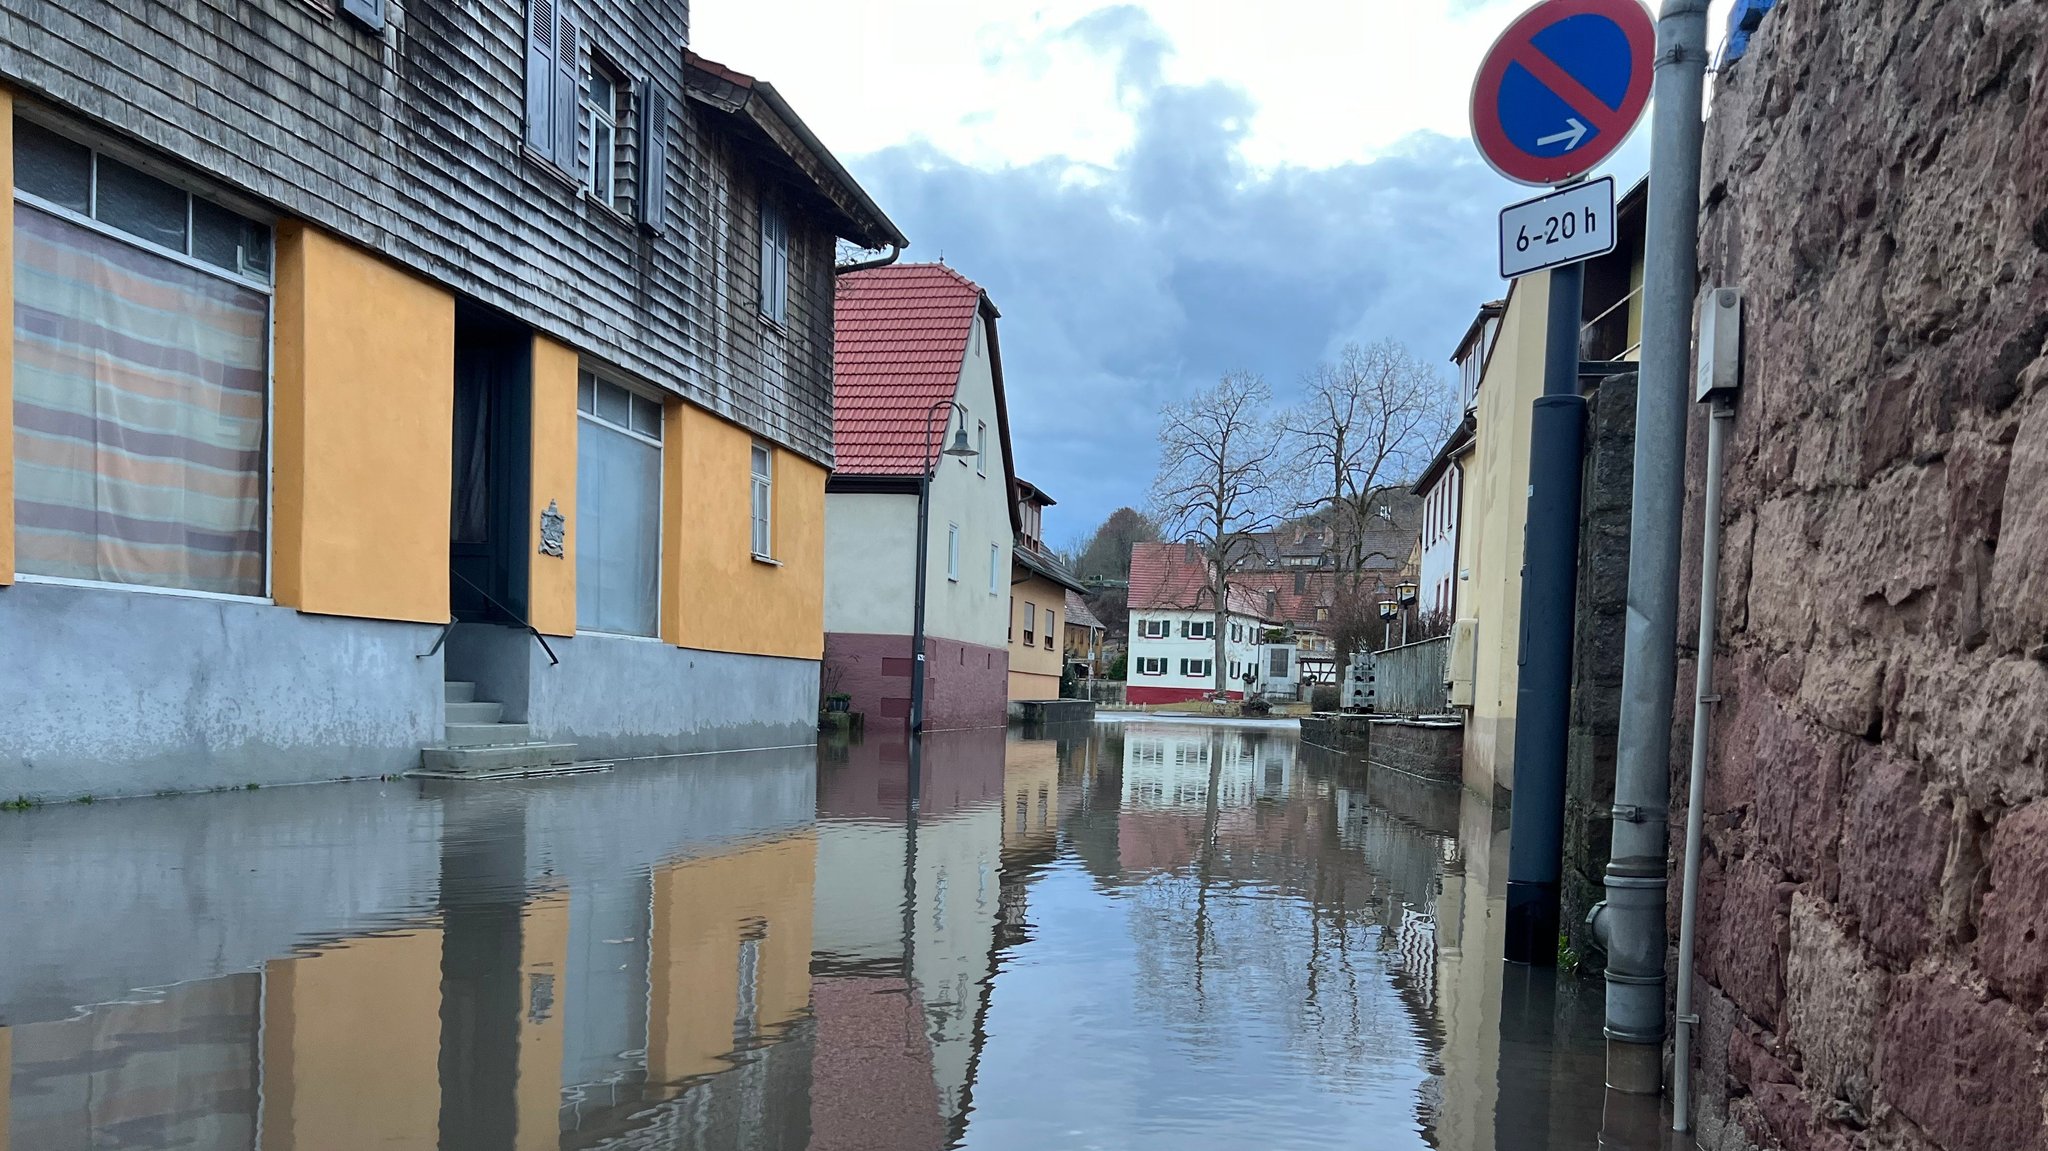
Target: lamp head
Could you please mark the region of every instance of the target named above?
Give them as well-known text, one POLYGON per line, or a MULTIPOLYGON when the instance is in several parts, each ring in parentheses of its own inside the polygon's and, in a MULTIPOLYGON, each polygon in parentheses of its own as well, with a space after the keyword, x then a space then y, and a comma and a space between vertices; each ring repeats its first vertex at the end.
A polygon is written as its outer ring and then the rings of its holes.
POLYGON ((970 445, 963 426, 956 430, 956 434, 951 445, 944 450, 944 455, 956 457, 972 457, 980 454, 970 445))

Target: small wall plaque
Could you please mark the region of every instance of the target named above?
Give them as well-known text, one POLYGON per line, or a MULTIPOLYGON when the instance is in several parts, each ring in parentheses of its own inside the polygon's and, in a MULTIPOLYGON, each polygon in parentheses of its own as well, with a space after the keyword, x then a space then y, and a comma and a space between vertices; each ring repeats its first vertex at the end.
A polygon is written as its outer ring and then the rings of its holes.
POLYGON ((564 558, 564 548, 566 519, 559 510, 557 501, 552 500, 540 516, 540 554, 560 558, 564 558))

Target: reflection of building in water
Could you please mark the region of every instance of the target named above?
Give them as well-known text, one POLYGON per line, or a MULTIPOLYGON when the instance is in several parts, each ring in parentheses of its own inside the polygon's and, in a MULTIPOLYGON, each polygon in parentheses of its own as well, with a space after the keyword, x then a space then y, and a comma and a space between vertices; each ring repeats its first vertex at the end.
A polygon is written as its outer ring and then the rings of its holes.
POLYGON ((914 765, 906 745, 879 741, 854 747, 845 763, 832 766, 821 790, 814 914, 814 1002, 819 1038, 812 1102, 814 1131, 837 1147, 940 1147, 965 1113, 977 1043, 976 1027, 986 1000, 999 911, 1006 787, 1003 731, 931 733, 914 765), (914 1008, 922 1026, 906 1031, 893 1025, 914 1008), (935 1101, 937 1125, 924 1128, 927 1097, 935 1101))
POLYGON ((1211 787, 1216 787, 1219 804, 1238 807, 1265 796, 1285 795, 1293 770, 1293 742, 1240 730, 1183 728, 1154 732, 1134 727, 1123 738, 1123 806, 1128 807, 1183 807, 1204 805, 1211 787))
MULTIPOLYGON (((211 863, 171 883, 138 867, 104 890, 106 936, 35 945, 54 965, 0 973, 0 1094, 0 1151, 67 1151, 107 1145, 317 1151, 378 1147, 414 1151, 536 1151, 645 1146, 677 1149, 803 1147, 809 1127, 811 887, 817 867, 809 757, 766 757, 593 779, 378 797, 379 819, 336 821, 354 809, 345 790, 209 799, 211 863), (175 905, 194 918, 191 931, 221 931, 212 909, 235 909, 247 939, 325 938, 297 951, 284 944, 240 974, 207 970, 164 910, 175 905), (327 843, 362 832, 350 851, 418 864, 421 846, 439 861, 399 882, 389 865, 360 876, 298 876, 296 862, 331 859, 327 843), (167 987, 74 1013, 45 1006, 120 979, 150 987, 148 950, 160 942, 167 987), (305 928, 329 915, 382 927, 353 936, 305 928), (296 897, 323 883, 325 902, 301 904, 296 897), (244 813, 259 817, 238 836, 231 832, 244 813), (419 908, 421 891, 436 900, 438 915, 419 908)), ((25 816, 44 849, 9 861, 21 888, 49 892, 95 842, 118 842, 131 814, 139 820, 126 843, 145 859, 174 859, 178 844, 155 840, 165 808, 105 808, 93 829, 25 816)))

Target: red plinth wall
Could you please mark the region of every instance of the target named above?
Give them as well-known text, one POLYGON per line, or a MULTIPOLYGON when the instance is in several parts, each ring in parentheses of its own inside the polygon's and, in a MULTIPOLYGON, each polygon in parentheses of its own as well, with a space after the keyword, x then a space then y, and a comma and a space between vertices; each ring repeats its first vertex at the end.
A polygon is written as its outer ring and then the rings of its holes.
MULTIPOLYGON (((1126 692, 1127 702, 1131 704, 1168 704, 1206 701, 1212 692, 1197 688, 1147 687, 1131 685, 1126 692)), ((1225 693, 1230 700, 1241 701, 1243 696, 1241 691, 1230 691, 1225 693)))
MULTIPOLYGON (((927 636, 926 731, 1000 727, 1007 723, 1008 650, 927 636)), ((824 657, 824 691, 850 694, 852 710, 864 714, 870 731, 908 724, 913 644, 910 636, 827 632, 824 657)))

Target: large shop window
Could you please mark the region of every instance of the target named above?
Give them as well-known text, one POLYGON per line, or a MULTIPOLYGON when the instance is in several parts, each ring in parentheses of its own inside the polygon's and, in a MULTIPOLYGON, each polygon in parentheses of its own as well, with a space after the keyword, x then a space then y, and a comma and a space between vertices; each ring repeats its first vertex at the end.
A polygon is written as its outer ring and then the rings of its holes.
POLYGON ((579 378, 577 602, 578 630, 651 637, 658 633, 663 403, 584 371, 579 378))
POLYGON ((16 568, 25 575, 260 597, 266 593, 266 429, 268 404, 271 249, 269 228, 24 120, 15 121, 15 339, 14 388, 16 568))

